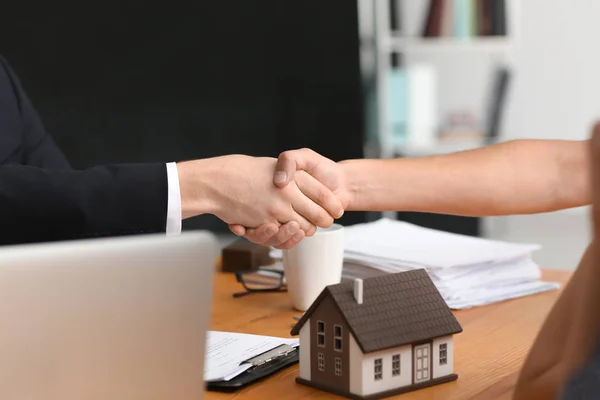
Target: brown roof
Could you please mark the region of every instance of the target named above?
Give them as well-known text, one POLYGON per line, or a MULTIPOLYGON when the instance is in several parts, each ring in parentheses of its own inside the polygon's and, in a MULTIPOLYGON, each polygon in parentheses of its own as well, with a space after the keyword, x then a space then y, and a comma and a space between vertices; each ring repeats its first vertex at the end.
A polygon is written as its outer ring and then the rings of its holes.
POLYGON ((462 332, 462 328, 425 270, 420 269, 363 279, 363 304, 358 304, 354 297, 354 281, 327 286, 290 332, 293 335, 298 335, 302 326, 326 296, 330 296, 348 325, 363 353, 367 353, 462 332))

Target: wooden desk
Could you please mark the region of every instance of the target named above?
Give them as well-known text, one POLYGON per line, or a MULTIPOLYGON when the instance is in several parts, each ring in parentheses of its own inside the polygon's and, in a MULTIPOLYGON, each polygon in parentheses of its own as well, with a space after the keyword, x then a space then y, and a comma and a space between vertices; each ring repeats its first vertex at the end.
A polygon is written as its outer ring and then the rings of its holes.
MULTIPOLYGON (((482 307, 454 312, 464 330, 455 336, 455 371, 459 377, 456 381, 401 395, 395 398, 417 400, 433 399, 456 400, 510 399, 522 363, 542 323, 561 291, 553 291, 482 307)), ((216 277, 211 329, 237 332, 290 337, 290 331, 295 322, 292 316, 300 314, 292 309, 286 293, 254 294, 234 299, 231 294, 241 289, 232 274, 218 273, 216 277)), ((225 399, 326 399, 339 397, 295 383, 295 379, 298 374, 298 364, 264 380, 234 393, 207 392, 207 400, 225 399)), ((544 279, 561 282, 564 286, 572 272, 546 270, 543 274, 544 279)))

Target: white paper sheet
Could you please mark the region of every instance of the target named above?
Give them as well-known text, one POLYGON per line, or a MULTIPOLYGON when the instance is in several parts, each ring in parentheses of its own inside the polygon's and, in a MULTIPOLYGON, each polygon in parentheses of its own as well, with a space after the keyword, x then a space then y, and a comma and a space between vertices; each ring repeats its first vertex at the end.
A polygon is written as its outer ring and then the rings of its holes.
POLYGON ((257 335, 236 333, 217 331, 209 331, 207 335, 205 365, 204 377, 205 381, 213 381, 230 380, 242 373, 252 366, 247 363, 241 364, 247 360, 281 345, 286 344, 295 347, 299 345, 299 340, 292 338, 285 338, 257 335))

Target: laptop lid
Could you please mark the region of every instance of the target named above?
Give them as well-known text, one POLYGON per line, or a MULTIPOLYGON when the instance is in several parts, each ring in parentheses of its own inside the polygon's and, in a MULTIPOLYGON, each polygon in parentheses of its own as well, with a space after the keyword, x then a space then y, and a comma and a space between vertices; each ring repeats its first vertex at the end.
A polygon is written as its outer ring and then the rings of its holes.
POLYGON ((0 399, 7 400, 173 400, 202 399, 204 395, 203 375, 206 332, 209 326, 215 260, 218 255, 218 245, 214 237, 206 232, 185 232, 179 236, 151 235, 5 247, 0 250, 0 399))

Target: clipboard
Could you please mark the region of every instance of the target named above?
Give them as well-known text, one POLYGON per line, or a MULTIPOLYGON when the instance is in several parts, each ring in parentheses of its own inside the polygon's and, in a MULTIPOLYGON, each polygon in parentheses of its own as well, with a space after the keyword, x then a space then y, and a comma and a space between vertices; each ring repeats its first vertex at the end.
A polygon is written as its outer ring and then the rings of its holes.
POLYGON ((263 379, 287 367, 297 363, 299 360, 299 347, 294 347, 284 344, 243 362, 244 363, 251 363, 252 367, 234 378, 227 381, 212 381, 206 383, 206 390, 231 392, 263 379))

